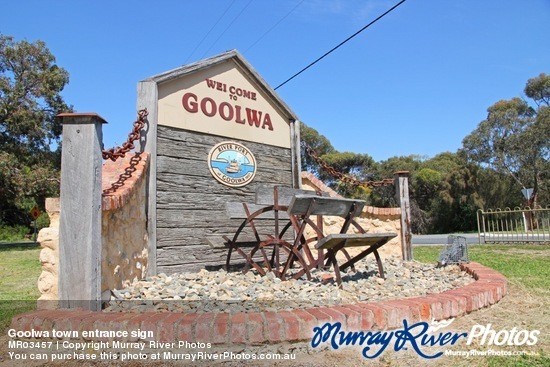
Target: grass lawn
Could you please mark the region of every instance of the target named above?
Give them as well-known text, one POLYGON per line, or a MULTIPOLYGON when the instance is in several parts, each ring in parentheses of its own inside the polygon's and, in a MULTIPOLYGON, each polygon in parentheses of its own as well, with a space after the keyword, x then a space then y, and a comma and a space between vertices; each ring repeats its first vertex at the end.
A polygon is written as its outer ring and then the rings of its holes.
MULTIPOLYGON (((476 245, 469 248, 469 260, 480 263, 500 272, 507 278, 509 285, 507 294, 501 302, 487 309, 478 311, 458 319, 455 323, 469 328, 474 324, 484 324, 491 323, 496 329, 509 329, 514 328, 532 330, 540 330, 539 341, 535 347, 540 356, 519 356, 509 357, 495 356, 482 358, 456 359, 451 360, 458 366, 505 367, 550 366, 550 339, 548 331, 550 327, 550 245, 513 244, 515 245, 476 245)), ((417 261, 432 263, 436 262, 442 247, 413 247, 413 256, 417 261)))
MULTIPOLYGON (((516 244, 518 245, 476 245, 469 247, 469 257, 471 261, 477 262, 489 267, 502 273, 508 280, 512 284, 524 287, 537 294, 543 296, 550 296, 550 245, 516 244)), ((425 246, 421 247, 413 247, 414 259, 421 262, 431 263, 436 262, 442 247, 438 246, 425 246)))
POLYGON ((0 332, 3 332, 9 325, 13 316, 36 308, 36 301, 40 295, 37 286, 37 281, 41 271, 41 266, 39 260, 40 247, 27 245, 0 245, 0 332))

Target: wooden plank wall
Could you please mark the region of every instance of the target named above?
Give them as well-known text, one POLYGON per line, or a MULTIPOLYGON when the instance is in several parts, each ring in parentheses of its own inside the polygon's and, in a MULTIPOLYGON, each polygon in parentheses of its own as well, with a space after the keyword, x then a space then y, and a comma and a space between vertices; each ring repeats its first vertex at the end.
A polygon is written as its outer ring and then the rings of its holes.
POLYGON ((213 178, 208 168, 207 157, 212 147, 220 142, 231 139, 162 126, 158 126, 157 139, 157 272, 170 274, 175 272, 196 271, 202 268, 219 267, 225 263, 226 250, 214 249, 208 245, 207 237, 232 236, 242 220, 228 218, 226 211, 226 202, 245 202, 254 203, 255 190, 258 185, 273 185, 292 186, 291 151, 287 149, 244 141, 233 140, 243 144, 251 150, 257 160, 257 174, 252 184, 239 188, 233 188, 223 185, 213 178))

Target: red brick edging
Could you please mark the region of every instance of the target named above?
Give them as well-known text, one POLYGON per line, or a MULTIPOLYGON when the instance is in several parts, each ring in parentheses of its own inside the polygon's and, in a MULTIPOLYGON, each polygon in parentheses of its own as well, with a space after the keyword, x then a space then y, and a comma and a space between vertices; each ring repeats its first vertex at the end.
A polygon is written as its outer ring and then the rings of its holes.
POLYGON ((148 167, 150 154, 146 152, 140 153, 131 152, 115 161, 107 160, 102 167, 102 210, 105 211, 113 210, 122 208, 128 201, 139 182, 145 178, 148 167))
MULTIPOLYGON (((314 327, 327 322, 341 322, 343 330, 369 330, 394 329, 402 327, 404 318, 410 323, 422 321, 440 320, 463 315, 498 302, 506 293, 508 280, 501 274, 476 262, 460 266, 474 277, 476 281, 467 286, 424 297, 410 298, 367 303, 276 312, 224 313, 161 313, 155 312, 137 313, 114 313, 74 310, 49 310, 35 311, 15 316, 12 320, 11 328, 24 331, 39 330, 79 331, 88 330, 127 330, 130 335, 131 330, 153 331, 156 341, 165 342, 183 341, 238 345, 305 341, 311 339, 314 327)), ((129 336, 123 341, 136 341, 129 336)))

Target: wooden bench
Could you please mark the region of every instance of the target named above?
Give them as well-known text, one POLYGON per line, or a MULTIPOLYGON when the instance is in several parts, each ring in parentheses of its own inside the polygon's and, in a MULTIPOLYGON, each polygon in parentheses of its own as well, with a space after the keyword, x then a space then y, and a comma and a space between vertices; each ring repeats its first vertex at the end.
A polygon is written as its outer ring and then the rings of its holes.
POLYGON ((310 271, 314 268, 327 268, 332 265, 338 286, 342 286, 340 271, 353 267, 355 263, 372 253, 376 259, 380 276, 384 279, 384 271, 378 249, 398 234, 391 233, 368 234, 355 220, 361 213, 365 204, 364 200, 337 198, 331 198, 325 193, 294 189, 286 187, 271 187, 261 186, 256 190, 255 203, 227 203, 227 213, 230 218, 239 218, 243 219, 232 238, 225 235, 223 244, 228 250, 226 261, 226 269, 230 268, 231 257, 235 251, 246 261, 244 272, 254 267, 262 276, 270 271, 283 280, 290 276, 298 278, 305 274, 311 279, 310 271), (339 233, 324 235, 322 216, 338 216, 345 219, 339 233), (261 236, 256 227, 260 219, 272 220, 271 234, 261 236), (365 247, 367 248, 351 258, 346 249, 352 247, 365 247), (251 228, 254 238, 243 238, 242 234, 245 227, 251 228), (315 237, 305 239, 305 232, 307 225, 316 233, 315 237), (340 252, 347 259, 342 265, 338 264, 337 256, 340 252), (309 245, 314 240, 317 254, 316 258, 310 250, 309 245), (347 234, 351 226, 355 227, 358 234, 347 234), (299 267, 291 276, 289 271, 297 263, 299 267), (268 247, 273 250, 270 256, 265 252, 268 247), (286 259, 280 255, 280 249, 286 253, 286 259), (281 260, 285 261, 283 266, 281 260))
MULTIPOLYGON (((294 223, 287 212, 288 206, 295 195, 311 195, 312 191, 303 190, 286 187, 270 186, 260 186, 255 190, 255 203, 230 202, 226 203, 226 212, 229 218, 243 219, 232 238, 226 235, 221 237, 225 240, 221 243, 213 239, 208 239, 211 246, 218 248, 222 246, 227 247, 226 270, 230 268, 232 254, 236 251, 245 261, 244 273, 253 267, 262 275, 266 275, 264 267, 280 276, 279 264, 281 259, 280 250, 285 250, 287 257, 293 251, 294 233, 294 223), (271 233, 263 236, 258 229, 258 223, 267 221, 272 224, 270 229, 271 233), (243 237, 245 227, 252 231, 252 236, 243 237), (268 247, 272 247, 271 257, 264 250, 268 247), (258 263, 263 259, 263 265, 258 263)), ((296 258, 300 264, 306 263, 301 254, 297 253, 292 258, 296 258)), ((315 196, 329 195, 325 193, 313 192, 315 196)), ((308 253, 308 258, 312 257, 308 253)))
MULTIPOLYGON (((298 231, 298 237, 302 234, 307 224, 315 228, 315 223, 308 218, 313 215, 339 216, 345 219, 339 233, 320 237, 315 245, 316 249, 325 251, 325 256, 318 258, 316 263, 312 263, 311 267, 318 266, 326 259, 325 267, 332 264, 338 286, 342 287, 340 272, 350 267, 371 253, 375 256, 377 263, 380 277, 385 278, 382 262, 377 250, 398 234, 394 233, 365 233, 364 229, 354 220, 359 216, 365 204, 363 200, 337 198, 321 197, 308 194, 299 194, 294 197, 288 208, 288 214, 300 217, 302 223, 298 231), (366 247, 368 248, 351 258, 345 249, 351 247, 366 247), (345 254, 347 261, 339 266, 337 258, 338 252, 345 254), (350 234, 346 233, 352 224, 360 233, 356 234, 350 234)), ((290 265, 290 258, 282 271, 283 278, 290 265)))

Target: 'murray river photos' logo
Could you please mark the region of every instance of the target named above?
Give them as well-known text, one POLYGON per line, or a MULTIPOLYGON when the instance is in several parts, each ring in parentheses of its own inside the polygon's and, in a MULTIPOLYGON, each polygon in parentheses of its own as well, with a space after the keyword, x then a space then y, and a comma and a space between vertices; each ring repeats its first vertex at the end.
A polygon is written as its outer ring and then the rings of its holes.
POLYGON ((248 184, 254 179, 256 172, 256 161, 254 156, 250 150, 243 145, 236 142, 226 141, 218 144, 211 149, 208 158, 209 169, 214 178, 223 184, 232 187, 241 187, 248 184))

